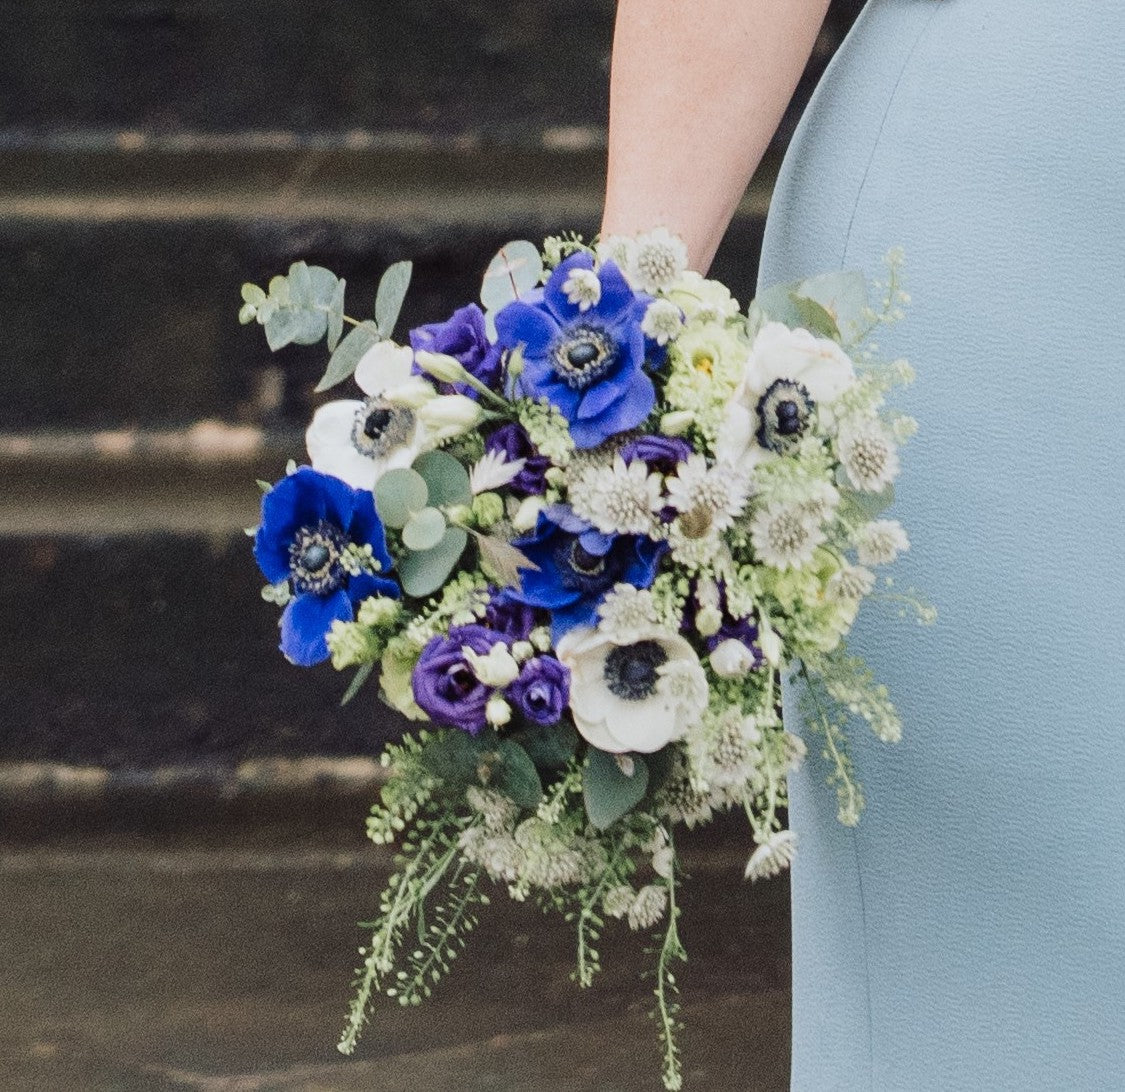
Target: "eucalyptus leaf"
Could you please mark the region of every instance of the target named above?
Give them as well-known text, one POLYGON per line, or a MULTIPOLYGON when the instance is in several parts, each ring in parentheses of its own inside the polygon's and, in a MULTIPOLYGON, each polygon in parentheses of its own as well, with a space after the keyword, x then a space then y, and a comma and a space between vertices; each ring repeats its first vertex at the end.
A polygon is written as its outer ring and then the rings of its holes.
POLYGON ((305 328, 301 313, 286 307, 274 311, 263 325, 268 344, 271 351, 276 351, 283 347, 296 341, 297 337, 305 328))
POLYGON ((330 306, 332 300, 337 291, 340 280, 331 270, 320 266, 308 266, 307 270, 309 286, 309 306, 320 309, 330 306))
POLYGON ((543 795, 542 784, 534 763, 522 746, 510 739, 500 740, 497 746, 501 761, 498 768, 493 773, 490 784, 522 808, 531 809, 538 805, 543 795))
POLYGON ((604 830, 630 811, 644 797, 648 782, 648 768, 643 758, 637 755, 629 755, 632 767, 631 776, 627 776, 619 761, 620 756, 612 755, 591 747, 583 775, 583 792, 587 815, 595 829, 604 830))
POLYGON ((376 665, 373 661, 359 666, 340 701, 341 707, 347 704, 356 697, 362 687, 370 677, 376 665))
POLYGON ((888 483, 879 493, 874 493, 855 490, 842 467, 837 470, 836 480, 839 486, 844 490, 843 497, 849 509, 859 513, 864 519, 871 520, 878 518, 895 501, 895 488, 893 483, 888 483))
POLYGON ((375 307, 375 320, 380 332, 384 338, 390 338, 397 320, 408 289, 412 274, 412 261, 401 261, 393 264, 383 273, 377 289, 375 307))
POLYGON ((384 472, 375 483, 373 491, 376 509, 383 523, 388 527, 396 529, 404 528, 413 515, 427 506, 428 490, 425 480, 415 471, 407 467, 384 472))
POLYGON ((293 336, 292 341, 297 344, 306 345, 316 344, 325 336, 328 326, 328 314, 321 310, 305 309, 301 309, 291 312, 296 315, 299 322, 297 333, 293 336))
POLYGON ((749 316, 752 325, 756 324, 754 333, 768 321, 780 322, 790 327, 798 327, 802 325, 802 317, 795 304, 793 294, 797 284, 783 284, 772 286, 760 292, 750 306, 749 316))
POLYGON ((267 297, 265 292, 258 286, 252 283, 244 283, 241 287, 240 294, 244 302, 257 306, 265 301, 267 297))
POLYGON ((307 264, 303 261, 298 261, 291 264, 287 277, 291 304, 298 308, 305 308, 311 306, 314 301, 312 280, 307 264))
POLYGON ((564 768, 576 752, 579 738, 574 726, 562 720, 559 724, 551 726, 531 725, 514 734, 511 738, 522 746, 537 768, 551 770, 564 768))
POLYGON ((458 460, 444 451, 437 450, 423 454, 414 460, 413 467, 426 481, 429 491, 429 504, 439 507, 472 504, 472 492, 468 473, 458 460))
POLYGON ((329 303, 327 337, 327 345, 330 352, 334 352, 339 344, 343 332, 344 318, 345 280, 341 278, 336 280, 335 287, 329 303))
POLYGON ((440 510, 432 507, 426 507, 413 513, 402 528, 402 539, 405 546, 414 552, 432 549, 442 541, 447 525, 446 518, 440 510))
POLYGON ((481 301, 486 310, 492 311, 503 307, 536 287, 543 271, 542 259, 538 247, 524 239, 505 244, 491 261, 484 276, 481 293, 481 301))
POLYGON ((803 297, 794 293, 793 298, 794 306, 801 317, 800 325, 818 337, 828 338, 840 342, 841 334, 836 322, 831 313, 815 300, 803 297))
POLYGON ((840 339, 846 344, 854 341, 863 333, 868 321, 866 314, 869 304, 867 281, 862 273, 855 271, 839 271, 815 276, 802 281, 792 291, 799 297, 817 303, 830 315, 839 332, 840 339))
POLYGON ((446 785, 463 788, 479 782, 478 770, 485 745, 485 741, 472 736, 466 732, 458 729, 442 731, 429 739, 422 750, 421 759, 426 768, 446 785))
POLYGON ((327 390, 352 376, 360 360, 367 351, 379 341, 379 335, 374 323, 364 322, 354 328, 340 341, 332 355, 325 373, 315 389, 319 393, 327 390))
POLYGON ((464 529, 457 527, 448 527, 439 545, 429 550, 408 553, 399 561, 399 572, 403 589, 409 595, 416 598, 424 598, 434 593, 442 586, 464 551, 468 536, 464 529))

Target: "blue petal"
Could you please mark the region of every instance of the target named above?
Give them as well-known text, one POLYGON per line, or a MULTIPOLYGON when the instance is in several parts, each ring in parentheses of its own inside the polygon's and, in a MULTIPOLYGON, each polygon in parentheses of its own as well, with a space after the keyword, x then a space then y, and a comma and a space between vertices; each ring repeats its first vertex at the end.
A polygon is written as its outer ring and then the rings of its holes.
POLYGON ((292 534, 287 539, 271 533, 264 522, 259 527, 255 535, 253 552, 260 569, 265 577, 272 585, 288 578, 290 574, 289 546, 292 541, 292 534))
POLYGON ((382 567, 382 571, 386 572, 393 568, 393 561, 387 549, 385 530, 376 510, 372 493, 366 490, 356 490, 352 520, 346 531, 350 540, 360 545, 371 545, 374 556, 382 567))
MULTIPOLYGON (((324 499, 325 519, 334 524, 346 533, 351 525, 357 502, 361 495, 360 491, 355 489, 343 481, 333 476, 321 473, 317 475, 321 479, 320 486, 324 499)), ((370 493, 365 493, 373 505, 373 499, 370 493)), ((298 469, 297 474, 302 472, 298 469)))
POLYGON ((601 557, 608 553, 616 540, 616 535, 604 534, 595 530, 588 530, 579 535, 579 543, 583 550, 595 556, 601 557))
POLYGON ((329 653, 325 638, 334 620, 351 621, 354 616, 352 605, 345 590, 339 589, 328 596, 319 596, 309 593, 298 596, 287 605, 280 620, 281 638, 280 649, 291 662, 299 666, 312 666, 328 659, 329 653))
POLYGON ((535 397, 546 397, 558 410, 561 415, 569 422, 573 420, 577 414, 581 402, 582 392, 574 389, 562 382, 552 382, 540 385, 535 392, 535 397))
POLYGON ((495 317, 498 344, 508 348, 514 348, 519 344, 524 344, 526 353, 531 356, 543 356, 558 333, 558 325, 542 308, 517 301, 513 301, 500 310, 495 317))
POLYGON ((548 533, 553 530, 552 524, 572 534, 579 534, 591 529, 592 525, 575 514, 569 505, 561 504, 550 504, 540 514, 536 531, 539 535, 544 528, 548 533))
POLYGON ((601 284, 601 295, 598 303, 593 309, 597 314, 610 318, 617 316, 627 308, 632 309, 636 297, 618 266, 611 261, 607 261, 599 268, 599 277, 601 284))
POLYGON ((348 597, 353 604, 372 596, 381 596, 396 599, 400 598, 401 592, 396 582, 385 578, 367 573, 362 573, 349 579, 347 590, 348 597))
POLYGON ((587 420, 598 417, 615 402, 626 394, 629 388, 630 380, 626 375, 619 378, 614 377, 588 389, 578 409, 577 417, 581 420, 587 420))
POLYGON ((622 575, 622 581, 640 588, 648 588, 653 582, 661 559, 667 548, 666 544, 642 537, 637 539, 634 553, 622 575))
POLYGON ((613 435, 641 425, 653 410, 655 403, 655 390, 651 380, 642 372, 636 372, 624 395, 595 419, 571 421, 571 433, 575 443, 580 448, 588 448, 596 446, 613 435))
POLYGON ((551 641, 556 645, 569 630, 581 625, 597 626, 597 608, 603 596, 581 599, 570 606, 557 609, 552 612, 551 641))

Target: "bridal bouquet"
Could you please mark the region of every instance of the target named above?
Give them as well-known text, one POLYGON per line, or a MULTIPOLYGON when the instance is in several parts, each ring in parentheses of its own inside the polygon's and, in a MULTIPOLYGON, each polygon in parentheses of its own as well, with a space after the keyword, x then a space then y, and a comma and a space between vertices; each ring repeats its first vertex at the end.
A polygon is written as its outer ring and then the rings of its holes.
POLYGON ((345 700, 375 673, 385 702, 422 726, 383 752, 388 775, 367 824, 375 843, 399 842, 396 870, 384 891, 340 1050, 353 1050, 376 992, 411 1006, 430 996, 497 886, 558 913, 576 935, 576 981, 588 987, 599 967, 598 941, 610 918, 656 934, 654 988, 666 1088, 681 1087, 673 965, 687 957, 678 936, 676 831, 732 807, 745 812, 754 844, 745 872, 752 879, 776 874, 793 858, 796 837, 783 825, 787 772, 803 759, 807 745, 781 723, 778 691, 783 670, 800 671, 810 727, 820 733, 844 824, 857 822, 864 802, 846 753, 845 721, 858 714, 887 742, 902 730, 886 690, 843 644, 863 599, 881 593, 875 572, 909 545, 902 526, 883 517, 914 420, 885 407, 886 392, 912 377, 907 362, 876 363, 864 340, 904 302, 893 257, 880 308, 869 307, 866 281, 855 273, 819 277, 765 293, 744 313, 723 284, 687 270, 684 244, 662 228, 639 238, 608 238, 591 247, 576 235, 505 245, 485 274, 480 302, 410 331, 407 345, 390 340, 410 276, 409 262, 390 266, 379 285, 373 321, 344 315, 344 281, 299 261, 267 288, 244 285, 241 321, 261 323, 271 348, 326 340, 332 355, 318 391, 351 381, 355 395, 321 405, 307 430, 308 461, 265 489, 253 548, 280 616, 281 650, 294 664, 356 669, 345 700))

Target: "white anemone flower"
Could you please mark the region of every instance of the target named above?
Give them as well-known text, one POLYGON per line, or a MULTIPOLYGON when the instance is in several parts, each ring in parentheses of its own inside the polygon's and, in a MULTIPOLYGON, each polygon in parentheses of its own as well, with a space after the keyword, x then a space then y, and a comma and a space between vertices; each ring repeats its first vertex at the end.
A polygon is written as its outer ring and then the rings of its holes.
POLYGON ((684 638, 659 626, 632 635, 640 638, 623 644, 598 628, 576 626, 557 645, 557 658, 571 670, 570 707, 579 733, 596 748, 612 753, 652 753, 683 737, 706 709, 708 698, 707 678, 694 650, 684 638))
POLYGON ((421 425, 415 408, 392 401, 388 395, 411 383, 412 349, 381 340, 361 357, 355 372, 355 381, 367 397, 363 400, 339 400, 330 402, 318 408, 306 433, 306 444, 313 468, 341 479, 354 488, 371 489, 380 475, 390 469, 409 467, 416 457, 431 445, 429 434, 421 425))
POLYGON ((779 453, 790 452, 806 431, 815 407, 821 403, 829 404, 856 381, 853 361, 835 341, 815 336, 805 329, 793 330, 781 323, 767 322, 760 329, 749 352, 743 373, 725 413, 715 454, 721 459, 738 461, 756 448, 779 453))

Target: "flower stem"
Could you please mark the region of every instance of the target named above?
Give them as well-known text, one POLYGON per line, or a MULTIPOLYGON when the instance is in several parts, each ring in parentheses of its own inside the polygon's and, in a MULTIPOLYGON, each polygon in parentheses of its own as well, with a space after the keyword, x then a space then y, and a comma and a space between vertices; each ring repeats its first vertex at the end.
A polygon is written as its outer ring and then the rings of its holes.
MULTIPOLYGON (((664 1057, 662 1078, 665 1089, 669 1092, 679 1092, 683 1084, 683 1079, 679 1048, 676 1039, 679 1005, 675 999, 679 989, 669 965, 675 960, 686 962, 687 955, 678 934, 678 921, 681 910, 676 901, 676 868, 674 863, 665 882, 668 895, 667 925, 658 959, 655 993, 664 1057)), ((669 845, 673 847, 671 830, 669 832, 669 845)))

